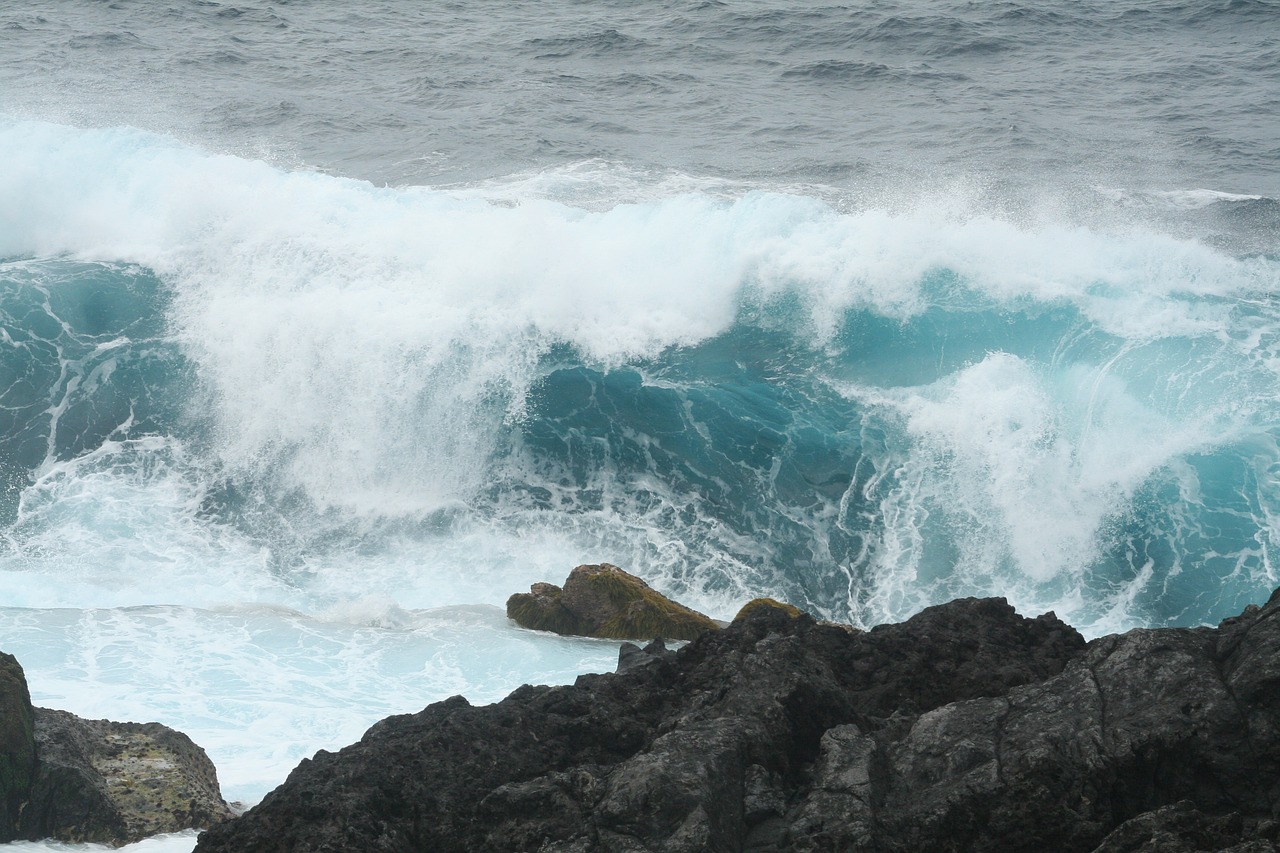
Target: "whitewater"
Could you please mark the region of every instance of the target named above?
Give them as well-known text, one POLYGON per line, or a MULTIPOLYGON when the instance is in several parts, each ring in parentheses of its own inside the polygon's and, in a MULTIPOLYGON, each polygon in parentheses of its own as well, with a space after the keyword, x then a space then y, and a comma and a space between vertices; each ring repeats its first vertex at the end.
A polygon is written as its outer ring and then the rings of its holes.
MULTIPOLYGON (((1280 586, 1280 151, 1280 56, 1265 27, 1275 3, 975 8, 936 2, 795 11, 757 3, 669 3, 648 11, 608 2, 549 17, 521 2, 500 13, 465 4, 449 13, 388 1, 354 13, 335 5, 173 3, 164 15, 129 2, 0 13, 0 648, 23 663, 36 703, 93 718, 166 722, 208 750, 229 800, 254 804, 307 755, 354 741, 376 720, 457 694, 492 702, 523 683, 562 683, 615 666, 617 643, 522 632, 504 618, 506 597, 586 562, 615 562, 675 598, 722 620, 760 594, 866 629, 959 596, 1000 595, 1031 616, 1051 609, 1091 637, 1141 626, 1215 624, 1280 586)), ((139 852, 190 850, 187 834, 137 844, 139 852)), ((85 845, 15 844, 17 850, 87 849, 85 845)))

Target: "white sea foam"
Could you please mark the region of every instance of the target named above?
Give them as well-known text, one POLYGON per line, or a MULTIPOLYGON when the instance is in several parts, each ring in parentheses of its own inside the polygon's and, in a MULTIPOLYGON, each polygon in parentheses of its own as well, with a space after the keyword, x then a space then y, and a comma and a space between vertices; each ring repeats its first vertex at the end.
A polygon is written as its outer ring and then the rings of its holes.
MULTIPOLYGON (((80 610, 0 608, 4 647, 24 664, 35 705, 69 710, 89 718, 163 722, 188 734, 207 751, 218 771, 224 797, 245 807, 256 803, 302 759, 321 749, 336 750, 358 739, 370 725, 389 714, 414 713, 426 705, 460 693, 478 704, 496 701, 522 683, 566 684, 582 672, 612 672, 618 654, 616 642, 566 638, 512 628, 498 608, 478 606, 411 611, 392 606, 393 617, 375 606, 354 606, 337 620, 315 620, 285 608, 246 607, 205 610, 170 606, 80 610)), ((155 837, 121 849, 142 853, 184 853, 194 847, 194 832, 155 837)), ((13 848, 31 851, 97 850, 104 846, 20 841, 13 848)))
POLYGON ((250 544, 231 531, 203 522, 197 511, 204 488, 184 449, 170 439, 157 436, 128 441, 109 440, 82 456, 62 462, 50 461, 22 495, 17 519, 5 532, 10 551, 0 563, 8 605, 30 607, 101 607, 174 603, 204 605, 250 600, 287 600, 289 590, 266 570, 267 555, 260 545, 250 544))
MULTIPOLYGON (((275 494, 302 492, 312 507, 366 520, 419 517, 464 506, 491 475, 491 458, 550 347, 568 343, 588 362, 607 366, 705 340, 729 330, 745 310, 793 302, 805 319, 792 333, 819 349, 831 343, 851 308, 908 321, 938 302, 928 277, 945 269, 967 293, 960 309, 1014 312, 1072 306, 1111 348, 1136 352, 1165 340, 1202 341, 1254 361, 1250 377, 1214 372, 1214 385, 1247 410, 1274 377, 1276 358, 1263 358, 1274 323, 1267 308, 1251 322, 1240 307, 1280 283, 1274 262, 1233 259, 1198 244, 1149 233, 1108 234, 1051 225, 1025 227, 960 208, 839 211, 816 199, 777 194, 705 192, 585 209, 537 195, 562 193, 564 181, 520 179, 510 189, 393 189, 201 152, 137 130, 76 130, 32 121, 0 123, 0 148, 11 167, 0 176, 0 193, 17 201, 1 212, 0 254, 56 254, 139 263, 159 273, 173 290, 172 328, 207 389, 196 414, 215 420, 215 471, 172 442, 108 443, 79 460, 50 463, 24 495, 18 526, 23 560, 7 569, 58 576, 58 587, 33 584, 21 599, 30 605, 264 601, 311 611, 367 594, 391 596, 408 608, 494 599, 550 567, 614 554, 582 555, 584 542, 625 548, 625 540, 587 522, 533 531, 485 527, 462 512, 444 536, 410 536, 384 552, 375 575, 342 570, 349 553, 302 554, 302 574, 278 575, 262 547, 196 517, 215 473, 271 478, 275 494), (137 590, 129 579, 158 573, 168 580, 137 590), (423 572, 445 583, 419 584, 423 572)), ((1010 358, 989 358, 937 386, 900 397, 915 470, 950 467, 995 510, 987 520, 1000 544, 1034 578, 1096 549, 1099 526, 1149 472, 1205 438, 1195 389, 1209 357, 1154 380, 1139 367, 1118 371, 1065 351, 1049 375, 1010 358), (1184 401, 1171 409, 1150 409, 1153 394, 1184 401), (1108 455, 1131 444, 1129 460, 1108 455), (1170 436, 1168 446, 1138 437, 1170 436)), ((996 547, 995 540, 960 536, 961 548, 996 547)), ((1134 364, 1176 363, 1145 350, 1134 364)))
POLYGON ((811 198, 757 193, 730 200, 698 193, 589 211, 538 197, 498 206, 464 192, 380 188, 316 173, 285 173, 260 163, 202 153, 145 133, 8 121, 0 126, 0 148, 10 166, 0 178, 0 191, 13 201, 0 216, 0 255, 56 253, 137 262, 158 271, 175 288, 174 328, 212 393, 222 459, 231 466, 257 466, 269 455, 285 460, 284 476, 319 504, 373 514, 425 512, 464 498, 479 485, 503 417, 518 417, 539 356, 553 343, 571 343, 587 358, 607 365, 707 339, 730 328, 744 305, 795 294, 807 308, 814 343, 828 340, 852 306, 896 317, 915 316, 930 303, 920 284, 928 271, 949 268, 994 305, 1073 303, 1107 332, 1138 339, 1220 332, 1221 312, 1187 296, 1234 296, 1276 284, 1275 265, 1231 259, 1196 244, 1150 234, 1115 237, 1072 228, 1027 229, 976 214, 961 221, 919 210, 900 215, 877 209, 845 214, 811 198))
POLYGON ((1111 528, 1128 514, 1135 493, 1159 471, 1183 471, 1184 503, 1199 508, 1195 479, 1182 462, 1188 455, 1222 448, 1255 430, 1245 385, 1229 374, 1190 376, 1180 395, 1164 394, 1164 407, 1153 406, 1150 389, 1135 387, 1159 352, 1122 349, 1106 362, 1039 365, 1000 351, 932 385, 887 391, 854 386, 844 391, 901 424, 911 443, 873 462, 894 474, 896 485, 883 493, 880 510, 885 526, 882 547, 869 571, 875 578, 876 595, 863 605, 872 620, 913 610, 939 598, 938 585, 948 591, 1005 595, 1026 613, 1052 609, 1089 633, 1123 629, 1132 617, 1135 596, 1153 577, 1149 567, 1121 585, 1110 604, 1083 595, 1088 574, 1111 542, 1111 528), (943 553, 936 552, 938 542, 949 543, 943 553))
MULTIPOLYGON (((796 331, 820 347, 831 339, 852 307, 902 319, 920 315, 936 298, 921 285, 932 270, 947 269, 992 310, 1072 304, 1099 329, 1132 342, 1229 334, 1234 300, 1272 288, 1280 274, 1264 260, 1238 261, 1194 243, 1143 233, 1115 236, 1050 225, 1031 229, 960 208, 842 213, 814 199, 760 192, 734 198, 703 192, 587 210, 537 195, 577 193, 563 179, 442 192, 426 188, 388 189, 314 173, 285 173, 260 163, 203 153, 137 130, 79 130, 29 121, 0 124, 0 146, 11 166, 0 179, 8 205, 0 235, 0 254, 71 255, 142 263, 163 275, 175 292, 172 326, 210 391, 209 412, 218 424, 218 457, 230 472, 276 470, 280 492, 300 487, 315 505, 373 517, 421 514, 463 502, 483 483, 504 419, 518 418, 540 355, 555 343, 570 343, 589 360, 608 365, 707 339, 730 328, 744 307, 795 296, 808 314, 807 328, 796 331)), ((24 500, 27 515, 74 511, 77 491, 106 495, 80 480, 92 458, 46 472, 24 500)), ((158 501, 176 510, 154 552, 175 537, 199 488, 158 501)))
POLYGON ((1157 193, 1158 196, 1164 199, 1173 206, 1185 209, 1196 209, 1223 202, 1257 201, 1262 200, 1264 196, 1245 194, 1233 193, 1202 189, 1175 190, 1157 193))
POLYGON ((522 683, 565 683, 584 671, 609 672, 616 663, 617 643, 559 637, 513 628, 499 609, 487 605, 400 612, 394 626, 313 619, 284 608, 244 607, 206 610, 166 606, 105 609, 3 609, 4 647, 24 664, 35 704, 65 709, 92 718, 163 722, 189 734, 214 759, 226 798, 253 803, 281 781, 299 760, 322 748, 335 750, 359 738, 369 725, 390 714, 416 712, 429 703, 462 693, 475 703, 495 702, 522 683))
POLYGON ((151 837, 137 843, 114 848, 104 844, 77 844, 49 841, 36 842, 22 841, 12 842, 5 846, 8 853, 63 853, 67 851, 110 851, 117 850, 126 853, 189 853, 195 847, 196 835, 194 830, 151 837))

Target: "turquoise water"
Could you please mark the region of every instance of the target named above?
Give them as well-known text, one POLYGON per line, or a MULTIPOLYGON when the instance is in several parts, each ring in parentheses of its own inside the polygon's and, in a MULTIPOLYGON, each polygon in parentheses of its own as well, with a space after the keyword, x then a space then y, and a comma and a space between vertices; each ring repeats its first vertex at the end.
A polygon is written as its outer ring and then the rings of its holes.
POLYGON ((1161 233, 1025 224, 973 213, 842 211, 814 198, 758 191, 734 198, 695 192, 593 210, 503 187, 478 190, 391 189, 199 151, 141 131, 93 131, 11 120, 0 133, 14 161, 28 166, 5 179, 6 196, 31 200, 26 218, 8 230, 3 295, 6 342, 5 521, 13 570, 65 576, 52 591, 35 586, 14 603, 64 604, 68 582, 128 590, 144 576, 150 603, 184 603, 192 590, 281 588, 327 607, 365 590, 415 605, 502 603, 509 592, 586 560, 614 560, 720 616, 755 594, 780 595, 826 617, 873 625, 959 595, 1005 594, 1026 610, 1052 609, 1091 630, 1218 621, 1271 589, 1276 416, 1277 260, 1267 255, 1237 256, 1161 233), (181 582, 148 576, 154 564, 175 565, 181 582))

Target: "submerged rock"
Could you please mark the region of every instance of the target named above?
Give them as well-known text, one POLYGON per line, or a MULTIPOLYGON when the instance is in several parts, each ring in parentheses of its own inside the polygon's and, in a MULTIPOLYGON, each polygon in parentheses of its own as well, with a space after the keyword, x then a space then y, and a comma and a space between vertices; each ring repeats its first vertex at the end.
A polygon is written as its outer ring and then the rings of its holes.
POLYGON ((615 639, 661 639, 690 640, 705 632, 719 627, 713 620, 667 598, 651 588, 641 579, 611 564, 605 563, 596 565, 582 565, 573 569, 562 588, 548 583, 533 584, 530 593, 513 594, 507 601, 507 616, 523 627, 562 634, 615 639))
POLYGON ((214 768, 205 753, 184 734, 157 723, 143 724, 85 720, 67 712, 32 707, 24 674, 14 657, 0 655, 0 841, 54 839, 72 842, 98 842, 119 845, 157 834, 207 826, 233 817, 221 797, 214 768))

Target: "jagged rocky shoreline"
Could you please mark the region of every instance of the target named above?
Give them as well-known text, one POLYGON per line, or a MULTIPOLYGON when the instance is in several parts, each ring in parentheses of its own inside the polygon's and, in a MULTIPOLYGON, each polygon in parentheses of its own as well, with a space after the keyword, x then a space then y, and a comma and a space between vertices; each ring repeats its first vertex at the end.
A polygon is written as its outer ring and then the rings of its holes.
POLYGON ((927 610, 904 623, 863 632, 757 606, 723 630, 707 632, 675 653, 625 647, 619 673, 581 676, 571 687, 521 687, 500 703, 476 708, 459 696, 376 724, 358 744, 305 761, 255 809, 200 836, 198 853, 262 851, 541 851, 545 853, 673 853, 701 851, 1075 851, 1105 853, 1275 850, 1280 827, 1280 591, 1268 603, 1212 628, 1139 630, 1086 642, 1052 614, 1028 620, 999 599, 961 600, 927 610))

